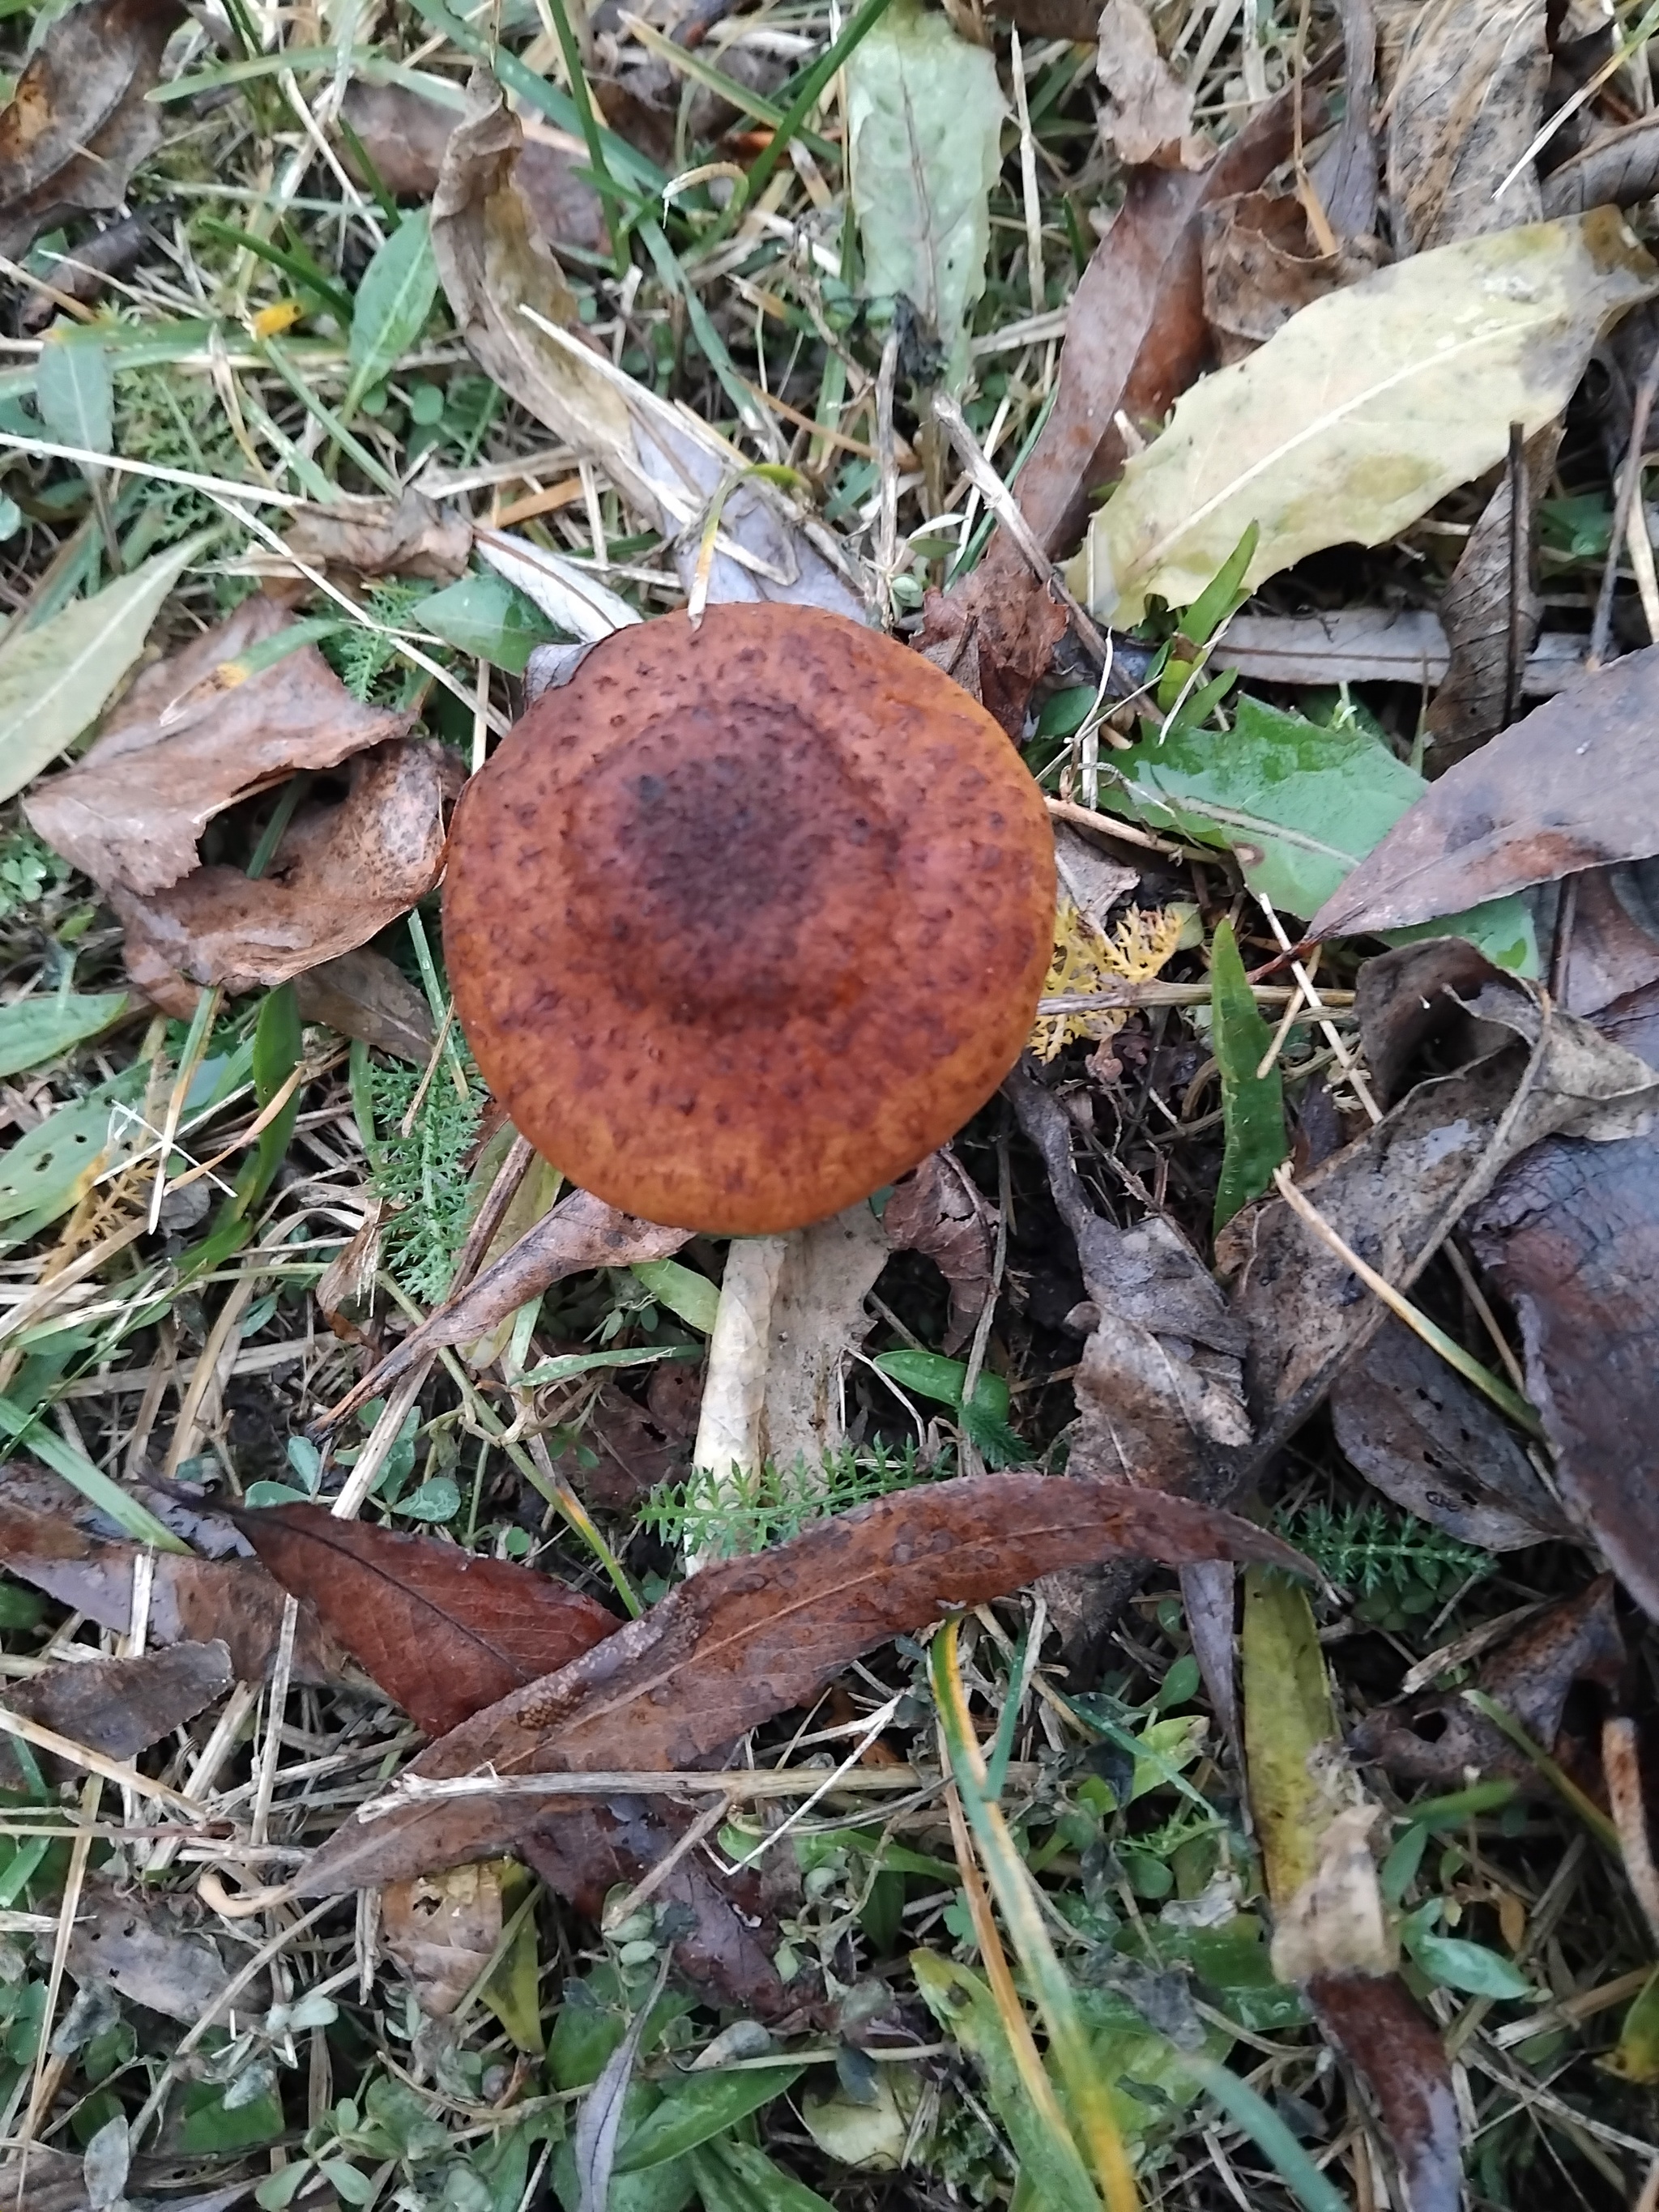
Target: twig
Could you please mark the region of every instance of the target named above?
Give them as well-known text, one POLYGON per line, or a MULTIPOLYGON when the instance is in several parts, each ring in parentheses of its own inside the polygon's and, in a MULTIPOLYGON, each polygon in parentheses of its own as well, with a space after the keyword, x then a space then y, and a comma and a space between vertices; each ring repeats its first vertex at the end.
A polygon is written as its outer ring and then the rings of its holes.
POLYGON ((1619 478, 1607 555, 1600 586, 1585 664, 1586 672, 1593 672, 1602 665, 1609 640, 1620 550, 1626 540, 1634 500, 1638 495, 1649 419, 1659 389, 1659 343, 1656 347, 1634 396, 1626 459, 1619 478))

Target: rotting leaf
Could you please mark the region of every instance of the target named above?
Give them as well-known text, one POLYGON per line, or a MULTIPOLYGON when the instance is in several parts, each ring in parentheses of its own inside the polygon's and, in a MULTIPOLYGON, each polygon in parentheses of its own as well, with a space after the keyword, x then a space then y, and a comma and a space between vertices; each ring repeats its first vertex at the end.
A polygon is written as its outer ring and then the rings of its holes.
POLYGON ((1192 131, 1193 89, 1180 81, 1160 54, 1156 33, 1139 0, 1107 0, 1098 26, 1097 72, 1109 95, 1099 117, 1102 137, 1126 164, 1200 169, 1214 153, 1210 141, 1192 131))
POLYGON ((161 143, 162 117, 146 98, 159 76, 165 47, 185 12, 179 0, 85 0, 58 15, 22 72, 9 104, 0 113, 0 256, 19 259, 40 233, 76 212, 118 207, 131 173, 161 143))
POLYGON ((1273 1035, 1255 1004, 1231 923, 1224 920, 1215 932, 1212 951, 1212 1038, 1222 1090, 1224 1150, 1214 1206, 1214 1224, 1218 1230, 1246 1205, 1270 1187, 1273 1171, 1288 1155, 1284 1118, 1282 1078, 1276 1062, 1263 1075, 1260 1066, 1273 1045, 1273 1035))
MULTIPOLYGON (((175 2020, 195 2023, 222 1999, 232 1978, 213 1941, 191 1927, 185 1916, 195 1917, 192 1900, 143 1889, 123 1890, 109 1879, 95 1876, 88 1881, 69 1945, 68 1970, 80 1985, 105 1983, 130 2002, 175 2020)), ((256 2010, 264 2002, 262 1983, 249 1990, 246 2002, 256 2010)))
POLYGON ((500 1938, 503 1926, 501 1866, 485 1862, 386 1886, 381 1899, 381 1939, 408 1978, 422 2012, 433 2018, 446 2018, 455 2011, 486 1966, 500 1938))
MULTIPOLYGON (((185 1641, 128 1658, 100 1659, 62 1664, 7 1688, 8 1709, 112 1759, 126 1761, 188 1721, 230 1688, 234 1679, 228 1650, 223 1643, 185 1641)), ((0 1748, 0 1778, 13 1787, 21 1786, 21 1773, 9 1739, 0 1748)))
POLYGON ((1512 422, 1532 437, 1565 407, 1599 335, 1626 309, 1653 294, 1659 274, 1611 210, 1577 219, 1524 226, 1414 257, 1311 303, 1251 356, 1207 378, 1178 403, 1169 428, 1128 463, 1121 486, 1097 518, 1069 580, 1097 617, 1132 624, 1154 593, 1175 607, 1193 602, 1254 520, 1261 539, 1245 581, 1249 589, 1310 554, 1338 543, 1377 544, 1407 528, 1449 490, 1493 469, 1504 456, 1512 422))
POLYGON ((361 751, 400 736, 411 726, 412 716, 354 700, 313 643, 252 674, 243 674, 246 656, 291 626, 286 614, 270 599, 255 594, 213 629, 141 674, 86 757, 69 773, 36 787, 24 804, 36 832, 105 889, 148 893, 163 890, 198 869, 197 842, 213 816, 296 769, 334 768, 361 751))
POLYGON ((923 9, 917 0, 896 0, 846 63, 845 77, 853 206, 864 251, 863 289, 867 298, 907 297, 945 356, 947 384, 959 388, 967 373, 967 312, 983 290, 990 237, 989 195, 1000 171, 1000 131, 1006 112, 993 54, 957 34, 947 15, 923 9))
POLYGON ((1293 194, 1241 194, 1205 210, 1202 219, 1205 312, 1224 363, 1239 360, 1266 342, 1300 309, 1376 267, 1376 253, 1364 255, 1346 248, 1336 253, 1320 253, 1311 237, 1305 207, 1293 194))
POLYGON ((309 968, 358 948, 417 902, 438 881, 444 855, 443 803, 455 786, 453 757, 430 743, 395 740, 355 757, 348 793, 338 803, 305 804, 297 810, 266 874, 257 880, 230 866, 208 866, 147 898, 117 889, 110 899, 125 928, 125 955, 132 981, 168 1010, 186 1015, 194 1009, 196 986, 218 984, 234 993, 276 987, 309 968))
POLYGON ((894 1188, 881 1214, 882 1227, 891 1249, 920 1252, 939 1267, 950 1289, 950 1310, 942 1343, 945 1352, 956 1353, 967 1340, 991 1292, 995 1237, 995 1213, 975 1184, 947 1149, 933 1153, 894 1188))
POLYGON ((324 1024, 344 1037, 359 1040, 379 1050, 423 1067, 430 1054, 434 1034, 428 1006, 423 995, 386 955, 363 946, 302 971, 295 980, 297 1006, 302 1020, 324 1024))
POLYGON ((1388 185, 1395 238, 1401 252, 1415 253, 1538 220, 1543 210, 1533 164, 1509 180, 1538 132, 1550 70, 1546 0, 1453 0, 1451 4, 1425 10, 1412 20, 1388 97, 1388 185))
POLYGON ((341 569, 362 576, 410 576, 449 584, 465 574, 471 554, 472 527, 462 514, 447 514, 436 502, 414 489, 405 489, 397 501, 385 500, 301 511, 287 530, 284 541, 291 555, 315 569, 341 569))
POLYGON ((1399 1978, 1329 1974, 1316 1977, 1307 1990, 1322 2032, 1362 2076, 1373 2095, 1400 2163, 1406 2201, 1412 2212, 1458 2212, 1464 2203, 1461 2126, 1447 2055, 1441 2039, 1399 1978))
MULTIPOLYGON (((749 1728, 799 1703, 848 1662, 901 1632, 922 1628, 949 1606, 986 1602, 1057 1566, 1129 1553, 1176 1563, 1219 1556, 1271 1562, 1298 1573, 1306 1564, 1276 1537, 1233 1516, 1147 1490, 1012 1472, 945 1482, 881 1499, 818 1523, 791 1542, 759 1554, 705 1566, 648 1612, 562 1671, 509 1696, 421 1755, 411 1771, 422 1778, 462 1777, 488 1767, 499 1774, 683 1768, 718 1752, 749 1728)), ((340 1831, 300 1875, 299 1893, 324 1895, 504 1849, 536 1815, 538 1800, 499 1793, 399 1804, 340 1831)))
POLYGON ((227 1511, 278 1583, 314 1607, 327 1630, 428 1735, 438 1738, 527 1680, 560 1668, 618 1626, 616 1617, 597 1601, 532 1569, 467 1553, 456 1546, 334 1516, 319 1504, 290 1504, 227 1511))
POLYGON ((1620 658, 1511 725, 1433 784, 1313 916, 1310 932, 1318 937, 1348 936, 1416 923, 1429 919, 1450 886, 1459 902, 1494 898, 1597 866, 1639 860, 1659 852, 1659 757, 1647 738, 1659 699, 1659 646, 1620 658))

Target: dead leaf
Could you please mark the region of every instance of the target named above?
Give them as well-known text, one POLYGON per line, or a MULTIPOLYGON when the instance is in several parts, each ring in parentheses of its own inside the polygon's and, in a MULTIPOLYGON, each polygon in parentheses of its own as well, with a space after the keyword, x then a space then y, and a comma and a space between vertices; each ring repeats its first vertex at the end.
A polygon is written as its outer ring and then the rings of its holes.
POLYGON ((1647 738, 1659 705, 1659 646, 1632 653, 1600 670, 1504 731, 1438 780, 1351 873, 1309 926, 1313 937, 1349 936, 1402 927, 1584 869, 1643 859, 1659 852, 1659 753, 1647 738))
MULTIPOLYGON (((1583 1764, 1562 1731, 1570 1692, 1581 1680, 1614 1692, 1626 1666, 1626 1649, 1619 1629, 1613 1579, 1602 1575, 1580 1593, 1533 1620, 1485 1662, 1478 1676, 1480 1688, 1517 1720, 1530 1738, 1570 1769, 1583 1764)), ((1457 1692, 1430 1691, 1397 1705, 1376 1707, 1349 1735, 1355 1757, 1380 1764, 1398 1780, 1448 1789, 1464 1787, 1468 1771, 1512 1779, 1531 1792, 1547 1793, 1549 1787, 1524 1753, 1457 1692)), ((1585 1757, 1594 1755, 1587 1737, 1585 1757)))
MULTIPOLYGON (((1218 658, 1246 678, 1292 686, 1371 682, 1401 683, 1426 689, 1444 680, 1450 652, 1439 617, 1424 610, 1357 606, 1304 617, 1242 614, 1229 623, 1218 658)), ((1523 665, 1522 696, 1549 696, 1581 679, 1586 639, 1579 633, 1553 632, 1542 635, 1523 665)))
MULTIPOLYGON (((103 1877, 93 1876, 87 1881, 69 1948, 68 1970, 80 1985, 106 1984, 130 2002, 177 2021, 194 2023, 222 1998, 232 1977, 214 1942, 189 1924, 201 1910, 195 1899, 140 1889, 124 1890, 103 1877)), ((248 2010, 258 2014, 266 2002, 261 1984, 246 1992, 248 2010)))
MULTIPOLYGON (((844 1665, 898 1633, 921 1630, 948 1607, 986 1602, 1057 1566, 1132 1552, 1176 1564, 1214 1556, 1259 1559, 1306 1572, 1291 1547, 1252 1524, 1158 1492, 1017 1471, 944 1482, 896 1494, 819 1522, 791 1542, 758 1554, 707 1565, 653 1607, 560 1673, 518 1691, 422 1754, 410 1771, 422 1777, 685 1768, 723 1750, 750 1727, 805 1700, 844 1665)), ((324 1895, 508 1849, 538 1808, 537 1799, 497 1795, 404 1802, 368 1821, 357 1819, 323 1847, 298 1878, 298 1893, 324 1895)))
POLYGON ((485 1862, 389 1885, 382 1893, 380 1931, 383 1944, 409 1978, 422 2011, 431 2018, 445 2018, 455 2011, 488 1965, 501 1934, 503 1922, 501 1870, 498 1863, 485 1862))
POLYGON ((1489 1280, 1515 1310, 1522 1334, 1528 1394, 1539 1411, 1555 1456, 1557 1480, 1565 1505, 1650 1617, 1659 1618, 1659 1144, 1650 1133, 1603 1146, 1557 1139, 1540 1146, 1510 1167, 1470 1223, 1473 1249, 1489 1280))
POLYGON ((1659 117, 1649 115, 1607 132, 1556 167, 1543 182, 1541 191, 1542 213, 1547 217, 1574 215, 1603 204, 1628 209, 1652 197, 1659 188, 1659 117))
POLYGON ((1547 0, 1449 0, 1450 3, 1421 9, 1415 17, 1389 94, 1387 180, 1399 250, 1413 253, 1539 220, 1542 206, 1535 173, 1531 165, 1498 198, 1498 189, 1526 152, 1539 128, 1550 64, 1546 33, 1547 0))
MULTIPOLYGON (((659 1484, 683 1479, 690 1473, 690 1441, 696 1431, 702 1377, 697 1367, 665 1362, 652 1370, 647 1404, 643 1407, 618 1387, 592 1376, 548 1387, 536 1396, 537 1418, 558 1424, 562 1432, 548 1438, 555 1468, 590 1505, 620 1513, 631 1511, 659 1484), (689 1406, 668 1407, 668 1395, 675 1386, 690 1393, 689 1406)), ((554 1348, 574 1352, 584 1348, 573 1343, 554 1348)))
POLYGON ((948 1150, 934 1152, 894 1188, 882 1216, 882 1228, 893 1251, 918 1251, 938 1265, 950 1288, 950 1310, 941 1346, 952 1354, 966 1343, 992 1291, 996 1215, 988 1200, 948 1150))
POLYGON ((41 2143, 31 2142, 23 2153, 0 2162, 0 2187, 15 2212, 90 2212, 82 2156, 71 2156, 41 2143))
POLYGON ((1139 0, 1106 0, 1098 27, 1097 73, 1109 95, 1100 113, 1101 135, 1126 164, 1197 169, 1203 167, 1215 151, 1210 140, 1192 131, 1193 91, 1177 78, 1160 53, 1156 33, 1139 0))
POLYGON ((417 1361, 446 1346, 467 1344, 487 1335, 502 1321, 555 1282, 588 1269, 672 1256, 687 1240, 690 1232, 659 1227, 623 1213, 584 1192, 574 1191, 538 1220, 507 1253, 480 1273, 463 1291, 411 1331, 325 1418, 331 1425, 374 1395, 381 1395, 417 1361))
POLYGON ((1338 0, 1342 28, 1344 81, 1341 118, 1332 138, 1312 167, 1309 182, 1331 228, 1340 240, 1370 237, 1377 228, 1378 161, 1372 129, 1377 54, 1376 21, 1372 0, 1338 0))
POLYGON ((334 1516, 320 1505, 297 1504, 226 1510, 280 1585, 313 1606, 327 1628, 371 1677, 428 1735, 438 1739, 522 1683, 561 1668, 619 1626, 605 1607, 532 1569, 465 1552, 455 1545, 334 1516))
POLYGON ((1399 2161, 1405 2199, 1412 2212, 1458 2212, 1465 2202, 1461 2128, 1449 2062, 1442 2040, 1400 1978, 1322 1974, 1309 1984, 1307 1993, 1322 2033, 1362 2077, 1374 2099, 1399 2161))
POLYGON ((1392 1319, 1384 1324, 1362 1356, 1337 1378, 1330 1397, 1337 1443, 1352 1465, 1394 1503, 1466 1543, 1498 1553, 1571 1534, 1571 1527, 1536 1474, 1522 1446, 1491 1405, 1403 1324, 1392 1319))
POLYGON ((23 804, 36 832, 105 889, 147 893, 164 890, 198 869, 197 841, 213 816, 300 769, 326 769, 409 730, 414 717, 354 700, 313 644, 305 646, 241 682, 234 674, 243 656, 289 627, 289 617, 266 598, 248 598, 220 625, 141 674, 83 759, 67 774, 37 784, 23 804))
POLYGON ((1235 197, 1206 209, 1202 216, 1204 306, 1223 363, 1240 360, 1263 343, 1296 313, 1339 287, 1369 274, 1377 264, 1377 254, 1345 246, 1340 252, 1321 254, 1310 235, 1306 210, 1296 196, 1253 192, 1235 197))
MULTIPOLYGON (((1659 981, 1659 858, 1626 866, 1594 870, 1571 878, 1569 914, 1559 906, 1549 934, 1565 927, 1570 933, 1562 998, 1571 1012, 1595 1019, 1596 1028, 1650 1061, 1659 1060, 1659 1024, 1644 1039, 1633 1032, 1646 1024, 1636 998, 1659 981)), ((1557 900, 1569 894, 1564 884, 1557 900)))
MULTIPOLYGON (((125 1659, 96 1659, 64 1663, 7 1688, 5 1701, 9 1709, 113 1760, 131 1761, 151 1744, 183 1725, 230 1688, 235 1677, 225 1644, 185 1641, 125 1659)), ((10 1787, 24 1786, 9 1738, 0 1748, 0 1780, 10 1787)))
POLYGON ((418 902, 437 883, 444 856, 443 802, 454 787, 453 757, 426 742, 397 741, 360 755, 351 763, 349 793, 337 803, 308 803, 299 807, 264 876, 254 881, 235 868, 208 866, 149 898, 116 889, 110 900, 125 930, 125 954, 133 982, 169 1010, 194 1008, 195 986, 219 984, 233 993, 271 987, 360 946, 418 902))
POLYGON ((161 143, 162 113, 146 100, 159 76, 166 45, 185 13, 179 0, 85 0, 58 17, 19 77, 12 100, 0 113, 0 255, 20 259, 40 234, 81 211, 119 207, 131 172, 161 143))
POLYGON ((924 597, 924 631, 919 649, 989 711, 1009 735, 1018 740, 1023 732, 1028 704, 1034 688, 1048 672, 1056 648, 1067 630, 1071 614, 1064 603, 1032 575, 1022 556, 1012 555, 1019 568, 1006 598, 997 599, 974 583, 975 570, 964 587, 947 594, 930 586, 924 597))
MULTIPOLYGON (((44 1471, 15 1463, 0 1468, 0 1565, 104 1626, 125 1632, 131 1624, 132 1576, 142 1547, 100 1534, 96 1514, 68 1484, 44 1471)), ((264 1568, 247 1558, 202 1558, 157 1552, 155 1555, 148 1634, 155 1645, 222 1643, 228 1647, 237 1680, 257 1682, 264 1680, 279 1643, 285 1595, 264 1568)), ((291 1669, 295 1681, 320 1686, 340 1683, 345 1667, 344 1655, 325 1637, 311 1607, 301 1608, 291 1669)), ((169 1512, 171 1500, 146 1497, 153 1510, 169 1512)), ((222 1541, 233 1549, 238 1540, 226 1528, 222 1541)), ((191 1540, 205 1540, 201 1528, 189 1531, 191 1540)))
POLYGON ((363 946, 302 971, 295 980, 298 1010, 302 1021, 325 1025, 342 1036, 361 1041, 382 1052, 423 1067, 429 1056, 434 1033, 426 998, 386 955, 363 946))
POLYGON ((472 528, 464 515, 445 513, 437 502, 414 490, 406 489, 398 500, 361 501, 344 507, 302 510, 285 534, 285 543, 293 556, 317 570, 343 570, 358 576, 398 575, 452 583, 465 573, 471 554, 472 528))
MULTIPOLYGON (((356 132, 386 187, 398 198, 428 202, 435 192, 446 146, 461 118, 460 111, 399 84, 370 84, 359 78, 349 84, 341 112, 356 132)), ((563 149, 544 142, 527 122, 526 138, 513 175, 542 240, 553 250, 564 241, 592 253, 605 252, 609 243, 600 198, 563 149)), ((349 150, 343 148, 349 166, 353 166, 349 150)))
POLYGON ((336 1255, 316 1282, 313 1294, 319 1310, 335 1335, 346 1341, 364 1342, 368 1339, 364 1326, 372 1312, 380 1259, 386 1201, 375 1197, 359 1229, 336 1255))

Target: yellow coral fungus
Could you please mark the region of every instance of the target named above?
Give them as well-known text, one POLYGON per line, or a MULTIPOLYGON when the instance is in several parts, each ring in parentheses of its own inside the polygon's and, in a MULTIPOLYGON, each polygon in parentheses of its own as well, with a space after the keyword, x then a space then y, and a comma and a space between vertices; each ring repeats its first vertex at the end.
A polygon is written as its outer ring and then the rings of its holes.
MULTIPOLYGON (((1160 972, 1176 948, 1186 916, 1179 908, 1149 909, 1128 908, 1109 934, 1062 894, 1056 918, 1054 957, 1043 988, 1043 999, 1104 994, 1116 983, 1149 981, 1160 972)), ((1082 1038, 1102 1042, 1121 1030, 1130 1009, 1104 1007, 1078 1012, 1039 1016, 1029 1047, 1039 1060, 1051 1061, 1066 1044, 1082 1038)))

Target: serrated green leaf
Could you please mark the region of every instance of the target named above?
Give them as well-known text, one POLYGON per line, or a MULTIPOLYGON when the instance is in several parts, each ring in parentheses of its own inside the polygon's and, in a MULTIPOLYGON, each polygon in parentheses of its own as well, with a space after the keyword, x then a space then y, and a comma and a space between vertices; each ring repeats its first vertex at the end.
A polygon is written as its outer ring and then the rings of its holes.
POLYGON ((0 1079, 35 1067, 108 1027, 130 1004, 130 993, 114 992, 26 998, 0 1010, 0 1079))
POLYGON ((89 599, 73 601, 49 620, 0 646, 0 799, 10 797, 27 785, 91 726, 141 653, 155 617, 183 571, 198 557, 210 534, 203 532, 163 552, 89 599))
POLYGON ((36 404, 50 438, 99 454, 113 451, 113 392, 109 356, 104 345, 70 325, 59 325, 43 341, 37 365, 36 404))
POLYGON ((967 313, 983 291, 989 240, 988 198, 1000 170, 1000 131, 1006 111, 991 52, 958 37, 945 15, 924 9, 918 0, 896 0, 845 64, 853 203, 864 252, 864 290, 866 297, 907 296, 946 354, 946 382, 959 387, 968 368, 967 313))
POLYGON ((343 410, 349 417, 368 392, 381 382, 420 337, 433 307, 438 286, 438 271, 432 249, 427 211, 408 214, 377 251, 362 276, 354 304, 348 351, 351 374, 343 410))
POLYGON ((420 602, 416 618, 422 626, 474 657, 485 659, 513 674, 521 674, 534 647, 560 635, 525 594, 496 574, 484 573, 468 575, 420 602))
POLYGON ((1244 1206, 1271 1187, 1273 1171, 1287 1156, 1281 1076, 1276 1062, 1263 1077, 1256 1073, 1273 1036, 1255 1005, 1230 921, 1224 920, 1216 929, 1212 954, 1212 1039, 1220 1079, 1224 1138, 1224 1158, 1214 1204, 1214 1226, 1218 1231, 1244 1206))

